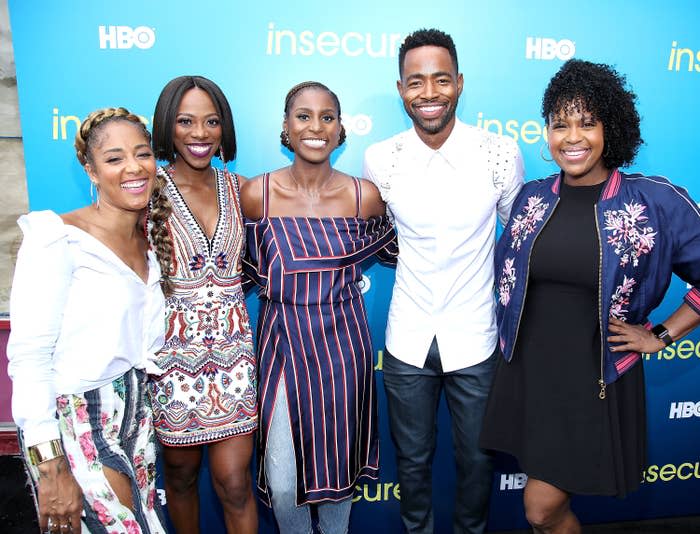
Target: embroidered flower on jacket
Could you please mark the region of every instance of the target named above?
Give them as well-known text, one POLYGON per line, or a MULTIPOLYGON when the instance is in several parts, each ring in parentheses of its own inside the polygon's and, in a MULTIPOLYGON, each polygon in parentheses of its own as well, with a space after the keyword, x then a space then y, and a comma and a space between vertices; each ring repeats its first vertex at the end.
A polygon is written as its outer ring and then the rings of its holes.
POLYGON ((516 280, 514 265, 514 258, 507 258, 504 263, 502 274, 499 281, 499 301, 503 306, 507 306, 510 300, 512 290, 515 286, 516 280))
POLYGON ((626 322, 626 316, 628 312, 627 305, 628 307, 630 301, 629 298, 636 283, 635 279, 624 276, 622 284, 617 287, 611 298, 611 303, 609 312, 609 316, 626 322))
POLYGON ((513 219, 510 230, 512 239, 511 248, 516 250, 520 250, 522 244, 530 234, 534 232, 537 224, 542 221, 545 213, 550 204, 543 202, 543 198, 539 196, 528 197, 527 205, 523 209, 523 213, 516 215, 513 219))
POLYGON ((631 261, 633 266, 637 267, 641 256, 649 253, 654 246, 656 233, 651 227, 645 225, 649 218, 644 214, 647 206, 634 202, 624 203, 624 209, 616 210, 608 210, 604 212, 605 224, 604 229, 609 232, 607 243, 613 246, 614 251, 620 258, 620 265, 624 267, 631 261))

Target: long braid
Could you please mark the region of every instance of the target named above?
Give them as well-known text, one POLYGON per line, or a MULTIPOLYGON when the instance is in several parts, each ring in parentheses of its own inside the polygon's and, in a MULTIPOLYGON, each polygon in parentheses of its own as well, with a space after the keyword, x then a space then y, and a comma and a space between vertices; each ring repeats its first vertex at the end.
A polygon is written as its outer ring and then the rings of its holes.
MULTIPOLYGON (((171 268, 173 247, 171 238, 167 228, 166 222, 172 210, 170 203, 164 192, 165 182, 164 178, 157 173, 154 190, 150 201, 151 211, 150 218, 152 222, 150 231, 152 243, 162 272, 161 285, 164 294, 169 295, 172 289, 171 282, 169 276, 171 268)), ((121 106, 117 108, 105 108, 94 111, 83 121, 76 135, 74 144, 79 162, 84 166, 92 162, 92 149, 98 141, 100 133, 108 123, 115 121, 127 121, 140 127, 145 138, 150 143, 151 135, 144 123, 139 117, 121 106)))
POLYGON ((161 280, 161 287, 166 297, 172 293, 173 287, 170 275, 172 268, 173 246, 171 235, 168 229, 167 223, 168 219, 172 212, 172 207, 165 192, 166 182, 164 172, 160 167, 156 174, 156 186, 151 197, 149 219, 151 241, 157 257, 161 270, 162 275, 161 280))

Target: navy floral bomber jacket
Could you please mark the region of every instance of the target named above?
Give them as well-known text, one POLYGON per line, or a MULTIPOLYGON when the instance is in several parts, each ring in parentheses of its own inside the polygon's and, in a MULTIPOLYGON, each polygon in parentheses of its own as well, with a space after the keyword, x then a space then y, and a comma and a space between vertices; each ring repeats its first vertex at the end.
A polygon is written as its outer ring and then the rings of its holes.
MULTIPOLYGON (((629 323, 651 326, 647 315, 660 304, 669 286, 673 272, 692 287, 683 300, 700 315, 700 210, 684 189, 670 183, 666 178, 623 173, 615 169, 608 179, 595 206, 600 258, 598 301, 601 338, 600 397, 604 398, 606 385, 613 382, 640 360, 640 352, 612 353, 607 338, 609 317, 614 317, 629 323)), ((495 258, 497 291, 497 315, 500 347, 506 360, 510 361, 517 338, 527 287, 530 257, 534 241, 558 205, 560 181, 563 177, 562 173, 525 183, 512 208, 510 219, 497 245, 495 258)))

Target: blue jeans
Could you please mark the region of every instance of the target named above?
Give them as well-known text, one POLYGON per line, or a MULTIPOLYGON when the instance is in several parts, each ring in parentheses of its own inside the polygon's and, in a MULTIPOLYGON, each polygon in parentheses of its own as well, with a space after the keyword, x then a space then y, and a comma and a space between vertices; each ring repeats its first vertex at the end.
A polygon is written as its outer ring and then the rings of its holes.
POLYGON ((485 407, 497 359, 497 350, 486 360, 474 366, 447 373, 443 373, 437 342, 434 337, 424 368, 420 368, 404 363, 385 351, 383 360, 384 382, 387 397, 391 435, 396 450, 398 475, 401 491, 400 510, 407 533, 433 534, 432 483, 432 465, 436 444, 437 414, 441 392, 444 390, 452 422, 452 437, 457 470, 456 479, 455 511, 453 527, 455 533, 483 533, 486 525, 492 470, 492 458, 477 446, 485 407))
POLYGON ((347 534, 352 500, 348 498, 335 502, 325 502, 311 505, 305 504, 300 506, 296 506, 296 461, 289 418, 286 389, 283 377, 278 386, 265 452, 265 473, 271 496, 273 511, 281 534, 309 534, 313 532, 311 513, 311 506, 315 507, 318 514, 318 528, 322 534, 347 534))

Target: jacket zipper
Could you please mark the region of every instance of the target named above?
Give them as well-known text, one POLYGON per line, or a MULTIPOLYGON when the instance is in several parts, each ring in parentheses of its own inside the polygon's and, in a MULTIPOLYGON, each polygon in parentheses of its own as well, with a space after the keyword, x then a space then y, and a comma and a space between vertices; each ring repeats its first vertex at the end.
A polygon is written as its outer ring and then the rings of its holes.
POLYGON ((529 275, 531 255, 536 241, 542 231, 553 215, 558 205, 560 199, 558 196, 548 217, 544 221, 536 235, 533 238, 533 242, 528 253, 526 276, 525 277, 525 286, 521 303, 513 344, 511 351, 511 359, 513 357, 518 339, 520 325, 529 283, 529 275))
POLYGON ((604 343, 603 338, 604 334, 603 330, 602 311, 602 271, 603 257, 599 225, 597 215, 597 204, 594 204, 594 215, 599 251, 598 285, 598 311, 600 335, 600 376, 597 382, 600 388, 598 397, 603 401, 606 397, 606 384, 604 380, 604 343))

